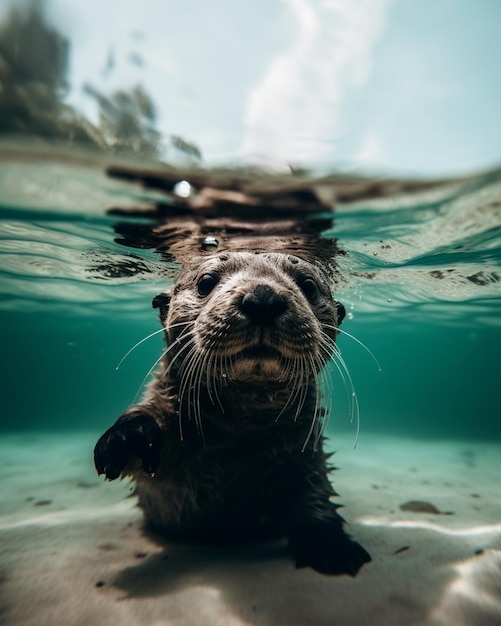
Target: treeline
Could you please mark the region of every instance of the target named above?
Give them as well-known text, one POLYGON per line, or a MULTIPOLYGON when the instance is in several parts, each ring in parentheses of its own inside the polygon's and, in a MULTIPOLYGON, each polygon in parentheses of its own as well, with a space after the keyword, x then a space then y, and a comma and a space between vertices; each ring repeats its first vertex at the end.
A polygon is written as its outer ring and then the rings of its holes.
MULTIPOLYGON (((48 140, 93 147, 118 155, 132 155, 152 159, 161 159, 166 149, 165 139, 156 128, 156 111, 153 101, 142 86, 138 85, 129 90, 119 90, 107 96, 90 85, 85 85, 85 92, 97 101, 99 108, 99 125, 93 125, 65 101, 69 91, 68 68, 71 45, 68 39, 46 21, 40 0, 34 0, 28 8, 12 7, 0 25, 0 134, 40 137, 48 140)), ((175 134, 168 138, 169 145, 190 161, 199 162, 202 158, 200 148, 175 134)))

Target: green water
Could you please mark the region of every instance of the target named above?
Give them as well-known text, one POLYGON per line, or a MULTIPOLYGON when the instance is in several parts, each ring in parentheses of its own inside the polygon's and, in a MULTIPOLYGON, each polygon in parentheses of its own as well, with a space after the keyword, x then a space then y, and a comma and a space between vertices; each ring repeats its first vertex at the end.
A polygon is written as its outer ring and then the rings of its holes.
MULTIPOLYGON (((446 439, 500 439, 501 267, 501 174, 496 173, 464 182, 432 196, 404 197, 338 207, 334 228, 327 236, 335 236, 348 253, 341 261, 336 295, 349 312, 341 328, 358 338, 372 351, 380 365, 380 371, 369 353, 347 335, 337 341, 350 371, 360 408, 360 446, 365 432, 446 439)), ((136 397, 151 366, 159 356, 163 345, 160 334, 143 343, 116 369, 121 358, 137 342, 160 327, 150 299, 169 284, 161 260, 151 251, 128 250, 114 242, 113 219, 105 214, 109 206, 133 204, 148 197, 142 190, 108 180, 100 163, 64 163, 55 159, 31 160, 24 157, 1 162, 0 177, 2 207, 0 211, 0 338, 2 349, 2 409, 0 429, 12 431, 95 430, 97 437, 136 397), (147 270, 124 277, 104 280, 94 272, 96 259, 137 258, 139 254, 147 270)), ((350 421, 349 396, 339 375, 334 373, 333 413, 329 433, 356 432, 356 425, 350 421)))
MULTIPOLYGON (((408 322, 397 325, 377 318, 373 320, 351 321, 343 327, 363 340, 376 355, 381 367, 379 372, 370 356, 346 336, 338 339, 344 358, 349 367, 360 405, 362 446, 364 432, 372 432, 453 439, 501 439, 501 421, 499 417, 499 358, 501 347, 501 330, 497 327, 471 328, 465 316, 464 326, 408 322)), ((124 354, 136 341, 157 328, 156 316, 145 301, 144 312, 133 317, 112 319, 108 316, 80 317, 78 313, 9 311, 2 313, 1 339, 5 363, 2 379, 2 428, 12 430, 71 430, 94 429, 97 435, 132 402, 144 376, 161 351, 162 343, 158 336, 138 348, 116 371, 116 366, 124 354)), ((334 375, 334 412, 330 424, 331 434, 356 430, 349 418, 349 407, 342 381, 334 375)))

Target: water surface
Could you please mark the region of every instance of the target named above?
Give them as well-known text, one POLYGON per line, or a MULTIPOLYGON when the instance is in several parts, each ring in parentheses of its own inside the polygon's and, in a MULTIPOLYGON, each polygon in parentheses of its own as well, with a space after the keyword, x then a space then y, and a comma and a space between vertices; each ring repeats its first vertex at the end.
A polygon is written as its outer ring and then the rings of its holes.
MULTIPOLYGON (((335 294, 349 312, 341 328, 361 340, 372 352, 381 366, 380 372, 371 355, 347 335, 338 340, 351 374, 361 408, 361 446, 364 431, 441 438, 500 438, 498 384, 499 380, 501 267, 501 172, 495 171, 424 186, 416 192, 382 178, 368 179, 364 193, 341 194, 341 182, 324 184, 322 193, 335 204, 335 224, 323 236, 336 238, 347 254, 339 257, 339 273, 335 281, 335 294)), ((99 433, 132 402, 163 345, 160 334, 140 345, 117 370, 117 364, 132 345, 159 327, 151 305, 152 296, 169 286, 177 268, 150 249, 130 248, 116 241, 117 216, 108 214, 110 207, 145 208, 165 199, 163 192, 106 176, 107 161, 87 153, 71 153, 4 143, 0 163, 0 306, 3 355, 3 412, 1 428, 12 430, 59 430, 89 428, 99 433), (103 273, 103 266, 121 269, 103 273)), ((330 427, 332 434, 351 429, 349 403, 342 381, 334 371, 334 414, 330 427)), ((149 223, 147 218, 127 217, 129 223, 149 223)), ((278 180, 274 186, 288 188, 289 179, 278 180)), ((309 182, 318 188, 318 179, 309 182)))

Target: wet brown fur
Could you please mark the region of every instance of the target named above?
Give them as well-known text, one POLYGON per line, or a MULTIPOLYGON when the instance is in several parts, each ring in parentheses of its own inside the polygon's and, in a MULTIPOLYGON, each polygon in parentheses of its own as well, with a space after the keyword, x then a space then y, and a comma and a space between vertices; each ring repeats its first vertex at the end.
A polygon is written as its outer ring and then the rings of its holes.
MULTIPOLYGON (((94 451, 97 471, 111 480, 126 475, 133 477, 147 524, 172 538, 217 542, 242 541, 286 536, 298 566, 309 566, 325 574, 356 573, 370 558, 366 551, 345 533, 329 478, 328 455, 324 453, 322 433, 323 413, 319 385, 322 369, 334 353, 341 309, 330 293, 337 248, 334 240, 320 238, 317 232, 331 220, 307 221, 280 219, 274 222, 244 219, 197 217, 197 202, 179 207, 189 215, 160 219, 152 225, 116 224, 121 244, 143 248, 156 248, 165 260, 182 262, 183 268, 171 291, 155 297, 167 345, 154 379, 142 401, 125 412, 99 440, 94 451), (212 236, 212 246, 205 246, 206 236, 212 236)), ((314 207, 314 198, 307 195, 308 206, 314 207)), ((248 205, 257 205, 252 197, 248 205)))

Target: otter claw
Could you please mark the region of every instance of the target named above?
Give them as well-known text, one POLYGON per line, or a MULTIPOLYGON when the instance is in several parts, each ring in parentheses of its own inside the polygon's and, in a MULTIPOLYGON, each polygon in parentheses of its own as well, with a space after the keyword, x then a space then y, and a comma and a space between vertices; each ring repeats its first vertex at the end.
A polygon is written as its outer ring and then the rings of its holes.
POLYGON ((103 471, 98 471, 98 475, 100 475, 104 474, 106 479, 110 481, 114 480, 119 477, 120 473, 120 471, 115 470, 117 469, 110 468, 106 466, 107 467, 104 467, 103 471))
POLYGON ((94 454, 95 466, 99 475, 104 474, 107 479, 111 481, 119 477, 131 460, 135 457, 141 460, 145 472, 151 476, 156 472, 160 459, 161 432, 158 423, 149 415, 139 414, 119 419, 116 424, 103 434, 95 446, 94 454))
POLYGON ((143 463, 143 468, 146 474, 147 473, 152 479, 155 475, 155 470, 156 468, 151 464, 149 464, 143 463))

